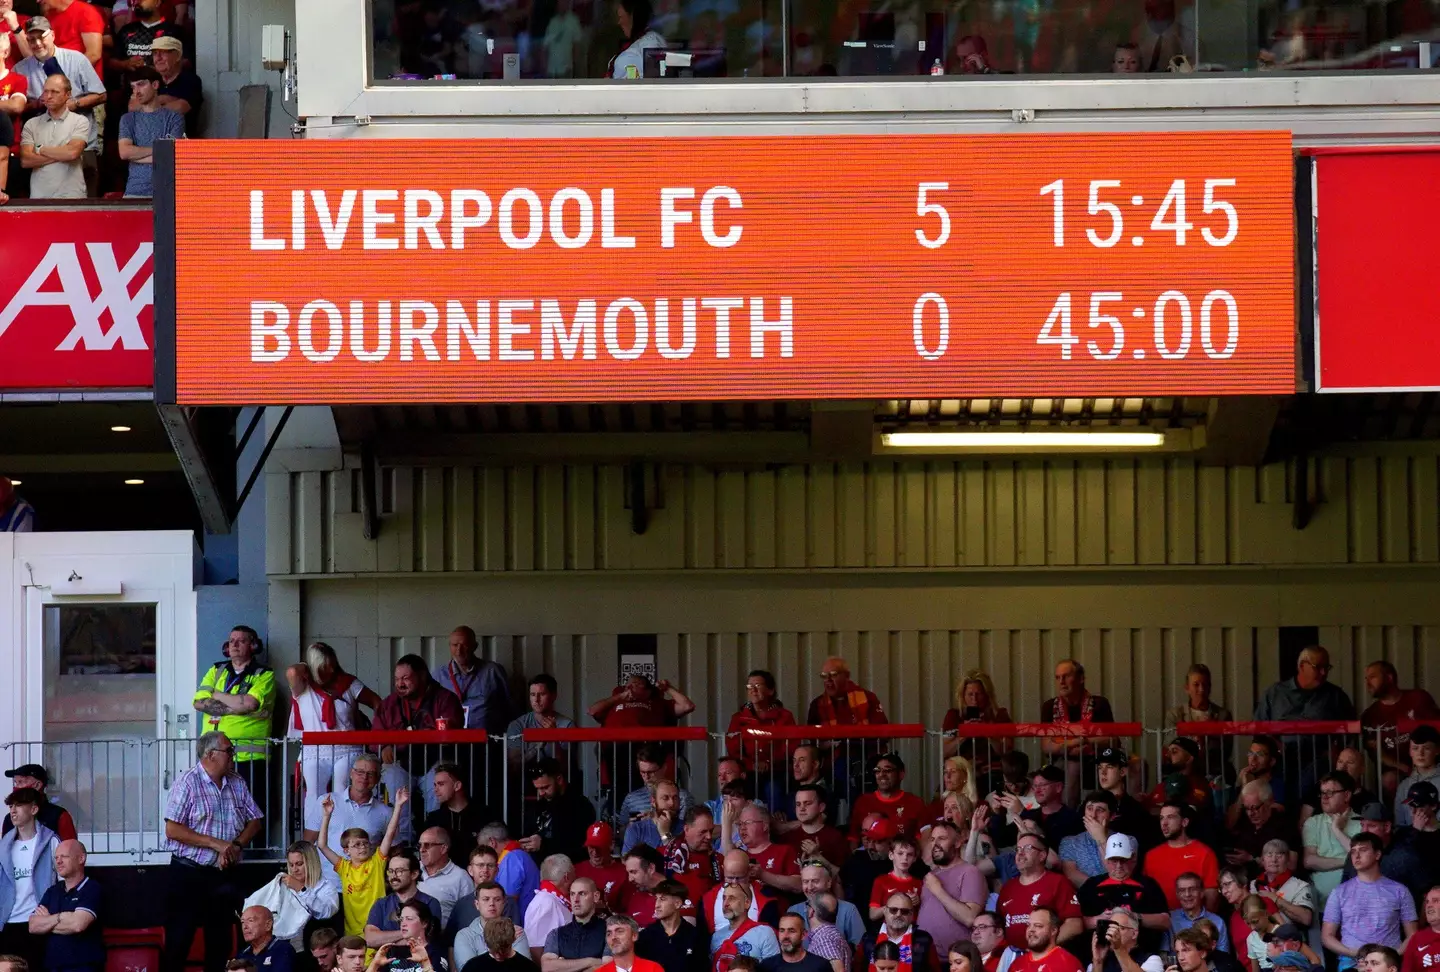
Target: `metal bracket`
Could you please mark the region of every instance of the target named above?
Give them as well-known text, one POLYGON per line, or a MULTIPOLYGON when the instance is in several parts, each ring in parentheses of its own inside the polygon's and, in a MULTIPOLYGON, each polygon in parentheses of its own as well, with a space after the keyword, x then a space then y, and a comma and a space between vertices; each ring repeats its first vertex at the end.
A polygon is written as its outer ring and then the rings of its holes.
POLYGON ((218 417, 213 412, 174 405, 156 404, 157 413, 175 451, 206 530, 214 534, 229 534, 232 525, 234 508, 228 499, 234 489, 234 468, 233 455, 224 440, 218 417), (229 459, 228 469, 222 462, 215 459, 229 459))
MULTIPOLYGON (((270 455, 281 436, 294 410, 294 406, 286 406, 272 433, 268 435, 263 448, 246 482, 238 495, 235 506, 236 513, 243 508, 248 497, 259 477, 270 455)), ((252 420, 251 427, 241 439, 241 448, 248 439, 258 418, 258 413, 257 418, 252 420)), ((263 406, 257 413, 265 411, 263 406)))

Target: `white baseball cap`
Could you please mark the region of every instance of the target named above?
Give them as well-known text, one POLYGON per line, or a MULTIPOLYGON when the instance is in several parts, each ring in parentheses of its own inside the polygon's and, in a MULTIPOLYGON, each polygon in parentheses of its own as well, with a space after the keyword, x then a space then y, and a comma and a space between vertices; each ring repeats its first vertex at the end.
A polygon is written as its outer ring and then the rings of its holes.
POLYGON ((1137 842, 1130 836, 1117 833, 1109 837, 1106 846, 1105 860, 1121 858, 1126 859, 1132 859, 1137 853, 1137 842))

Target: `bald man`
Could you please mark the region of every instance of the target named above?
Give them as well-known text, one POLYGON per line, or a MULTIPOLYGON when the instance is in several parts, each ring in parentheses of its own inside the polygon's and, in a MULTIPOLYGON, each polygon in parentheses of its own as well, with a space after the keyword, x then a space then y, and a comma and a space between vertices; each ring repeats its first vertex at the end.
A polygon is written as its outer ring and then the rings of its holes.
POLYGON ((485 729, 492 734, 503 735, 512 716, 506 669, 500 663, 478 657, 478 640, 475 632, 470 626, 462 625, 452 631, 449 639, 450 661, 435 668, 432 673, 434 680, 459 698, 464 714, 464 729, 485 729))
POLYGON ((261 906, 250 906, 241 913, 241 927, 242 937, 246 944, 237 954, 236 958, 250 961, 258 971, 263 969, 267 972, 292 972, 295 961, 295 954, 290 942, 276 938, 273 933, 273 914, 268 908, 261 906))
MULTIPOLYGON (((821 666, 822 693, 810 702, 805 723, 810 725, 841 728, 855 726, 889 724, 878 696, 852 682, 850 667, 843 658, 831 656, 821 666)), ((886 743, 882 740, 872 740, 859 745, 847 745, 842 750, 834 740, 821 745, 830 752, 835 769, 833 789, 835 797, 852 801, 864 791, 864 773, 867 763, 884 750, 886 743)))
POLYGON ((747 900, 747 910, 749 918, 776 927, 782 910, 778 902, 759 881, 752 878, 752 859, 748 853, 742 850, 732 850, 725 854, 722 861, 722 883, 709 890, 700 904, 697 919, 701 926, 711 931, 725 925, 727 921, 724 912, 724 889, 734 885, 746 885, 750 890, 747 900))
POLYGON ((64 840, 56 847, 53 858, 57 881, 42 895, 39 905, 29 919, 29 930, 32 935, 45 937, 45 968, 63 969, 69 972, 101 972, 106 958, 102 923, 98 920, 101 908, 101 888, 85 874, 86 848, 77 840, 64 840))

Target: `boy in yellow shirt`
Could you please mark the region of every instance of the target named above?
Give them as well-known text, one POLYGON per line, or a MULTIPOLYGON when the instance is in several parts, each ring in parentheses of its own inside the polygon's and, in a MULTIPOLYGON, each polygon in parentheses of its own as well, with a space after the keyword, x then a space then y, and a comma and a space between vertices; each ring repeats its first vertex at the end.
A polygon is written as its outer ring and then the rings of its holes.
POLYGON ((345 935, 363 935, 371 907, 386 894, 385 868, 402 814, 407 806, 409 798, 408 788, 401 788, 396 791, 394 809, 377 853, 373 853, 369 835, 363 828, 349 828, 341 836, 341 845, 348 857, 342 859, 328 844, 330 820, 334 810, 334 799, 327 793, 322 802, 322 818, 317 845, 334 867, 341 884, 345 935))

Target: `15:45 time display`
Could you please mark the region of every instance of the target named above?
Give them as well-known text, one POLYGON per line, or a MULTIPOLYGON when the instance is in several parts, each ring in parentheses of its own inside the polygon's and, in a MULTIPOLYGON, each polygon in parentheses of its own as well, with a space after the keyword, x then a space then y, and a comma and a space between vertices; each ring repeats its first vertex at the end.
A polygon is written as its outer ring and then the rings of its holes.
MULTIPOLYGON (((1101 180, 1089 181, 1087 210, 1090 216, 1098 218, 1096 224, 1085 227, 1085 236, 1092 245, 1101 248, 1113 248, 1126 237, 1124 203, 1137 211, 1148 208, 1143 194, 1133 193, 1125 200, 1121 180, 1101 180), (1101 196, 1118 193, 1119 202, 1101 196)), ((1236 187, 1238 181, 1233 178, 1204 179, 1202 209, 1204 215, 1217 217, 1213 224, 1200 227, 1200 235, 1209 246, 1226 247, 1235 241, 1239 228, 1239 217, 1235 206, 1221 197, 1222 191, 1236 187)), ((1187 180, 1175 179, 1149 221, 1149 230, 1159 234, 1173 234, 1175 246, 1185 246, 1196 224, 1188 219, 1187 180)), ((1066 242, 1065 179, 1059 179, 1041 188, 1038 195, 1051 197, 1053 210, 1053 246, 1064 247, 1066 242)), ((1129 237, 1131 244, 1138 247, 1145 244, 1147 238, 1136 232, 1129 237)), ((1141 212, 1141 221, 1148 214, 1141 212)))

